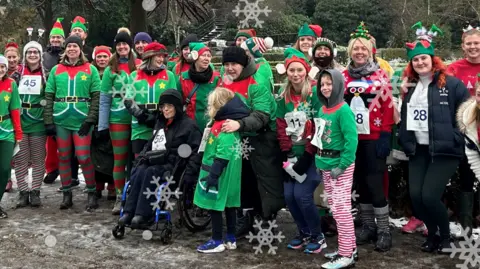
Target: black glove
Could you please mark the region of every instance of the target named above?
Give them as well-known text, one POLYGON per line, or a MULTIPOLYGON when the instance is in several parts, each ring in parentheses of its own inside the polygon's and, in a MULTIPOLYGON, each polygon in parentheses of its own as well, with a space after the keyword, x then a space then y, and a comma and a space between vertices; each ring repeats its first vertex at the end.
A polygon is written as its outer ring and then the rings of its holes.
POLYGON ((213 163, 210 168, 209 174, 208 176, 201 179, 199 180, 205 182, 206 182, 206 189, 207 193, 210 187, 216 187, 217 191, 218 189, 218 180, 223 171, 227 166, 229 162, 228 160, 223 159, 219 158, 215 158, 213 163))
POLYGON ((293 166, 292 168, 297 174, 302 175, 306 173, 312 164, 313 160, 313 155, 308 152, 305 151, 304 153, 293 166))
POLYGON ((218 177, 215 176, 210 173, 209 174, 208 176, 201 179, 200 180, 201 182, 205 182, 206 183, 205 188, 206 186, 206 192, 209 192, 210 188, 214 187, 217 191, 218 189, 218 177))
POLYGON ((381 132, 380 135, 379 139, 376 142, 376 149, 377 157, 383 159, 390 155, 391 148, 390 143, 391 145, 391 133, 385 132, 381 132))
POLYGON ((101 131, 96 130, 94 134, 96 139, 99 141, 107 142, 110 138, 110 133, 109 129, 105 129, 101 131))
POLYGON ((88 135, 90 131, 93 124, 89 122, 84 122, 80 127, 79 132, 78 130, 78 135, 80 136, 84 136, 88 135))
POLYGON ((49 136, 56 136, 56 126, 53 124, 47 124, 45 125, 46 135, 49 136))
POLYGON ((127 110, 131 109, 132 105, 133 107, 133 101, 134 103, 133 99, 125 99, 124 101, 124 105, 127 109, 127 110))

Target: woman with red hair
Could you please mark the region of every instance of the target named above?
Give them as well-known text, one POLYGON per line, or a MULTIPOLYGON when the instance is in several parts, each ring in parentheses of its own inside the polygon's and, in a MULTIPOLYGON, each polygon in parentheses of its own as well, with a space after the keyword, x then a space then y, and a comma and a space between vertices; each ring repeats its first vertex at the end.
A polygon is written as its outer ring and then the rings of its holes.
POLYGON ((405 90, 401 111, 401 118, 399 130, 399 142, 409 159, 409 189, 414 211, 418 218, 424 222, 428 230, 427 240, 421 245, 421 250, 425 252, 437 252, 445 255, 445 249, 450 247, 450 233, 447 209, 440 199, 450 178, 455 172, 460 161, 464 155, 464 140, 456 124, 456 110, 463 102, 469 98, 469 94, 464 84, 458 79, 447 74, 445 65, 440 58, 435 56, 432 38, 442 31, 433 25, 429 32, 418 22, 414 25, 417 29, 417 41, 406 44, 409 63, 404 73, 408 85, 405 90), (440 236, 436 236, 438 229, 440 236))

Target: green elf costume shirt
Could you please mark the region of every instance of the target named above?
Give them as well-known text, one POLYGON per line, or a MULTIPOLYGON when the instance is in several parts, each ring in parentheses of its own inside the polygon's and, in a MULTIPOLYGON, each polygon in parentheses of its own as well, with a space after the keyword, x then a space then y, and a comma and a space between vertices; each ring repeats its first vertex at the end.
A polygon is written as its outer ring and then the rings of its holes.
POLYGON ((22 77, 19 84, 19 92, 27 92, 31 89, 40 88, 40 94, 20 94, 22 105, 21 123, 23 132, 29 134, 44 134, 45 130, 45 126, 43 117, 45 101, 45 85, 40 68, 32 72, 29 68, 25 66, 22 77))
MULTIPOLYGON (((21 104, 20 97, 18 91, 17 85, 13 79, 7 78, 0 81, 0 116, 3 117, 9 115, 11 111, 21 109, 21 104)), ((0 118, 0 141, 8 141, 14 143, 15 139, 14 129, 11 118, 4 120, 0 118)))
POLYGON ((132 120, 132 117, 124 106, 123 101, 126 94, 128 88, 131 83, 132 78, 129 74, 128 63, 120 63, 119 66, 119 73, 113 73, 110 66, 105 69, 102 80, 101 89, 101 93, 112 95, 112 103, 110 109, 109 122, 115 124, 131 124, 132 120))

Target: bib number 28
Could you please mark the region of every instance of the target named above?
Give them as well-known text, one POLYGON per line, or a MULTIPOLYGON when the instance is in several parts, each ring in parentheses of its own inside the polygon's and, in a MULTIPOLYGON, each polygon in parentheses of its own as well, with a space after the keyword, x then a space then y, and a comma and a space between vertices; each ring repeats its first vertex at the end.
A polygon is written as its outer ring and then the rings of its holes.
POLYGON ((427 120, 427 111, 423 109, 415 109, 414 112, 414 120, 418 120, 423 121, 427 120))

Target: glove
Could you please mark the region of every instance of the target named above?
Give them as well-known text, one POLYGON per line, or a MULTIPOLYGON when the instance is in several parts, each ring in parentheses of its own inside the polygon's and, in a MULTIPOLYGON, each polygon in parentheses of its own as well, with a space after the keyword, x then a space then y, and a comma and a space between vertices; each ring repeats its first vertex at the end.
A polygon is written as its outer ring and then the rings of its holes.
POLYGON ((293 169, 296 173, 300 175, 304 175, 308 170, 312 164, 313 160, 313 155, 308 152, 304 152, 304 153, 297 162, 293 165, 293 169))
POLYGON ((125 99, 124 101, 124 105, 128 111, 129 110, 130 110, 133 105, 133 101, 134 103, 133 99, 125 99))
POLYGON ((46 131, 46 135, 49 136, 56 136, 56 126, 53 124, 46 124, 45 127, 46 131))
POLYGON ((84 122, 80 127, 79 132, 78 130, 78 135, 80 136, 84 136, 88 135, 90 131, 93 124, 89 122, 84 122))
POLYGON ((206 184, 206 192, 209 192, 210 188, 215 187, 218 191, 218 177, 212 176, 214 175, 209 174, 208 176, 201 179, 200 180, 201 182, 205 182, 206 184))
POLYGON ((376 149, 377 157, 383 159, 387 157, 389 155, 391 150, 390 146, 391 138, 391 133, 385 132, 381 132, 380 135, 379 139, 376 142, 376 149))
POLYGON ((94 134, 95 134, 95 138, 99 141, 103 141, 104 142, 109 140, 110 138, 110 134, 109 129, 105 129, 101 131, 97 131, 97 129, 94 134))
POLYGON ((332 169, 330 173, 331 178, 333 179, 337 179, 340 175, 344 173, 345 170, 337 167, 337 168, 332 169))
POLYGON ((298 161, 297 157, 296 157, 294 152, 291 150, 287 152, 285 151, 283 152, 284 156, 284 160, 286 160, 291 163, 294 164, 298 161))

